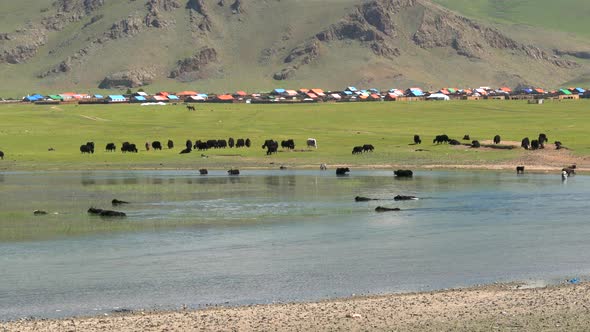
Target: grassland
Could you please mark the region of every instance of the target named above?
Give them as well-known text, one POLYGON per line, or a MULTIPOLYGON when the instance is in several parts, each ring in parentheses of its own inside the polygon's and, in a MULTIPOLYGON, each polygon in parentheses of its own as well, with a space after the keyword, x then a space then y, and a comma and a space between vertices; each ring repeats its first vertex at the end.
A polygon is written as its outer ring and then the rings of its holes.
POLYGON ((552 30, 575 34, 586 38, 590 38, 590 32, 588 29, 588 21, 584 19, 590 14, 590 2, 582 0, 570 0, 561 2, 549 0, 521 0, 517 1, 497 0, 434 0, 438 3, 464 15, 488 22, 506 24, 523 24, 538 28, 545 30, 552 30))
POLYGON ((7 155, 0 165, 0 170, 125 169, 135 168, 160 169, 196 169, 202 167, 222 169, 233 167, 274 168, 281 164, 297 167, 316 167, 321 163, 359 167, 395 167, 399 166, 428 167, 435 165, 449 167, 460 165, 484 168, 494 165, 512 166, 516 162, 534 166, 558 166, 562 163, 578 162, 581 166, 590 152, 588 101, 550 102, 543 105, 532 105, 518 101, 455 102, 302 104, 297 105, 203 104, 197 106, 197 112, 189 112, 181 105, 143 107, 138 105, 69 105, 49 106, 27 105, 0 105, 2 124, 0 131, 0 149, 7 155), (541 132, 546 133, 551 141, 559 140, 571 150, 555 151, 552 146, 544 151, 477 149, 431 144, 433 136, 445 133, 460 140, 467 133, 472 139, 489 140, 498 133, 504 141, 520 141, 524 136, 535 137, 541 132), (252 139, 251 149, 219 149, 182 155, 178 154, 187 139, 225 139, 229 137, 252 139), (294 152, 283 151, 268 157, 261 147, 264 139, 282 140, 293 138, 297 144, 294 152), (136 143, 140 149, 139 154, 107 153, 104 149, 106 143, 115 142, 119 147, 124 140, 136 143), (165 142, 171 138, 177 146, 171 150, 145 151, 144 142, 158 140, 165 142), (376 148, 375 152, 356 156, 351 155, 352 146, 372 143, 376 148), (97 147, 94 155, 80 154, 79 146, 88 141, 94 141, 97 147), (318 150, 304 147, 307 137, 317 138, 318 150), (409 145, 414 134, 420 134, 424 141, 420 146, 409 145), (542 156, 558 153, 549 160, 542 156))

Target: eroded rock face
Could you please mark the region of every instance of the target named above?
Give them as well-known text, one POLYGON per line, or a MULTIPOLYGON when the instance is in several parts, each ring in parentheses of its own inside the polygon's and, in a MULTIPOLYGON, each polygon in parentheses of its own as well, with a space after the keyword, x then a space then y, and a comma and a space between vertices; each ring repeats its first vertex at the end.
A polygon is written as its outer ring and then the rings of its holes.
POLYGON ((172 11, 181 7, 181 4, 176 0, 149 0, 147 4, 146 4, 148 11, 145 18, 145 23, 147 27, 164 28, 172 23, 168 20, 163 18, 160 12, 167 12, 172 11))
POLYGON ((202 32, 208 32, 212 30, 213 24, 211 19, 209 13, 207 6, 203 0, 189 0, 186 6, 187 9, 190 9, 190 19, 191 25, 194 30, 198 30, 202 32))
POLYGON ((142 68, 114 73, 104 78, 102 82, 100 83, 99 88, 103 89, 122 88, 133 88, 150 84, 156 76, 154 69, 142 68))
POLYGON ((143 28, 143 23, 141 19, 137 17, 129 17, 122 20, 117 23, 113 24, 107 34, 110 39, 116 39, 133 36, 139 33, 143 28))
POLYGON ((169 77, 185 81, 186 80, 191 80, 191 77, 198 77, 200 72, 204 71, 209 65, 218 63, 218 58, 217 51, 213 48, 205 48, 200 51, 192 57, 181 60, 177 62, 177 68, 170 73, 169 77))

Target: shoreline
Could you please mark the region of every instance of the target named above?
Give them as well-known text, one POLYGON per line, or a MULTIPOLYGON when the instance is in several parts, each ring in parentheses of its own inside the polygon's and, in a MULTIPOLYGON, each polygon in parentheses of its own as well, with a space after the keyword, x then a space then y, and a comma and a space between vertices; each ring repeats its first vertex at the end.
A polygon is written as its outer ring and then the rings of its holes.
MULTIPOLYGON (((473 164, 469 165, 461 164, 436 164, 414 165, 380 164, 368 165, 342 164, 328 164, 328 168, 326 171, 334 170, 338 167, 347 167, 358 170, 386 170, 407 169, 423 171, 450 171, 461 170, 514 172, 517 164, 473 164)), ((0 172, 35 172, 39 171, 54 172, 72 172, 95 171, 198 171, 201 167, 182 164, 170 166, 161 166, 151 167, 136 164, 125 167, 121 165, 111 165, 104 167, 82 168, 54 167, 40 167, 42 168, 29 167, 13 168, 9 166, 0 168, 0 172)), ((525 170, 532 173, 541 173, 560 172, 564 166, 550 165, 525 165, 525 170)), ((276 163, 268 166, 256 165, 246 165, 233 168, 238 168, 241 170, 253 170, 258 171, 279 170, 280 163, 276 163)), ((287 170, 319 170, 319 165, 304 164, 302 165, 285 165, 287 170)), ((590 173, 590 167, 583 167, 577 166, 576 173, 590 173)), ((215 170, 224 171, 232 167, 213 166, 206 169, 211 170, 215 170)))
POLYGON ((550 331, 584 331, 590 323, 590 281, 576 284, 566 283, 550 286, 521 283, 500 283, 466 288, 446 289, 434 291, 364 296, 323 300, 315 302, 285 303, 231 307, 211 307, 197 310, 151 311, 145 310, 88 317, 73 317, 61 319, 24 319, 0 323, 0 330, 5 331, 177 331, 201 330, 208 331, 264 331, 268 330, 291 331, 359 331, 364 330, 439 331, 443 330, 464 331, 487 330, 550 331))

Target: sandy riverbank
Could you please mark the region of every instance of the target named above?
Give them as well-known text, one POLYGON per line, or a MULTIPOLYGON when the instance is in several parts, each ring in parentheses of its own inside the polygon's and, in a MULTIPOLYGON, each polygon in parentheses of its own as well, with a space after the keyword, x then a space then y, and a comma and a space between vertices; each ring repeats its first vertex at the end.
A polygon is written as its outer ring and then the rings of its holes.
POLYGON ((218 331, 587 331, 590 324, 590 283, 573 284, 536 288, 528 288, 513 284, 492 285, 483 287, 433 292, 390 295, 331 300, 324 302, 263 305, 229 308, 213 308, 195 311, 183 310, 171 312, 138 312, 127 314, 57 320, 25 320, 0 324, 0 331, 218 331))

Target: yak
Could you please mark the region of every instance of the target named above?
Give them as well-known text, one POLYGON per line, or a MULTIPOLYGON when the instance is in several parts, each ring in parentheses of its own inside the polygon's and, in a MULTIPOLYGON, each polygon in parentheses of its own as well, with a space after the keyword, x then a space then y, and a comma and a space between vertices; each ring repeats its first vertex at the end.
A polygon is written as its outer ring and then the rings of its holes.
POLYGON ((155 142, 151 142, 153 143, 151 144, 153 149, 156 150, 162 150, 162 147, 161 142, 157 141, 153 141, 155 142))
POLYGON ((413 177, 413 172, 410 170, 405 170, 399 169, 394 171, 394 175, 397 177, 413 177))
POLYGON ((343 168, 337 168, 336 171, 336 175, 340 176, 347 175, 348 172, 350 172, 350 169, 347 167, 343 168))
POLYGON ((415 136, 414 134, 414 144, 421 144, 421 140, 420 136, 416 134, 415 136))
POLYGON ((353 148, 352 152, 353 156, 355 154, 361 154, 363 151, 363 147, 361 146, 356 146, 354 147, 353 148))
POLYGON ((167 145, 168 149, 172 149, 174 147, 174 143, 173 141, 169 139, 167 143, 167 145))
POLYGON ((525 149, 526 150, 528 150, 530 147, 530 141, 528 137, 526 137, 522 139, 521 143, 521 147, 525 149))
POLYGON ((501 138, 500 135, 495 135, 493 139, 494 144, 499 144, 501 142, 501 138))
POLYGON ((108 143, 106 146, 106 151, 113 152, 117 151, 116 150, 116 146, 115 143, 108 143))

